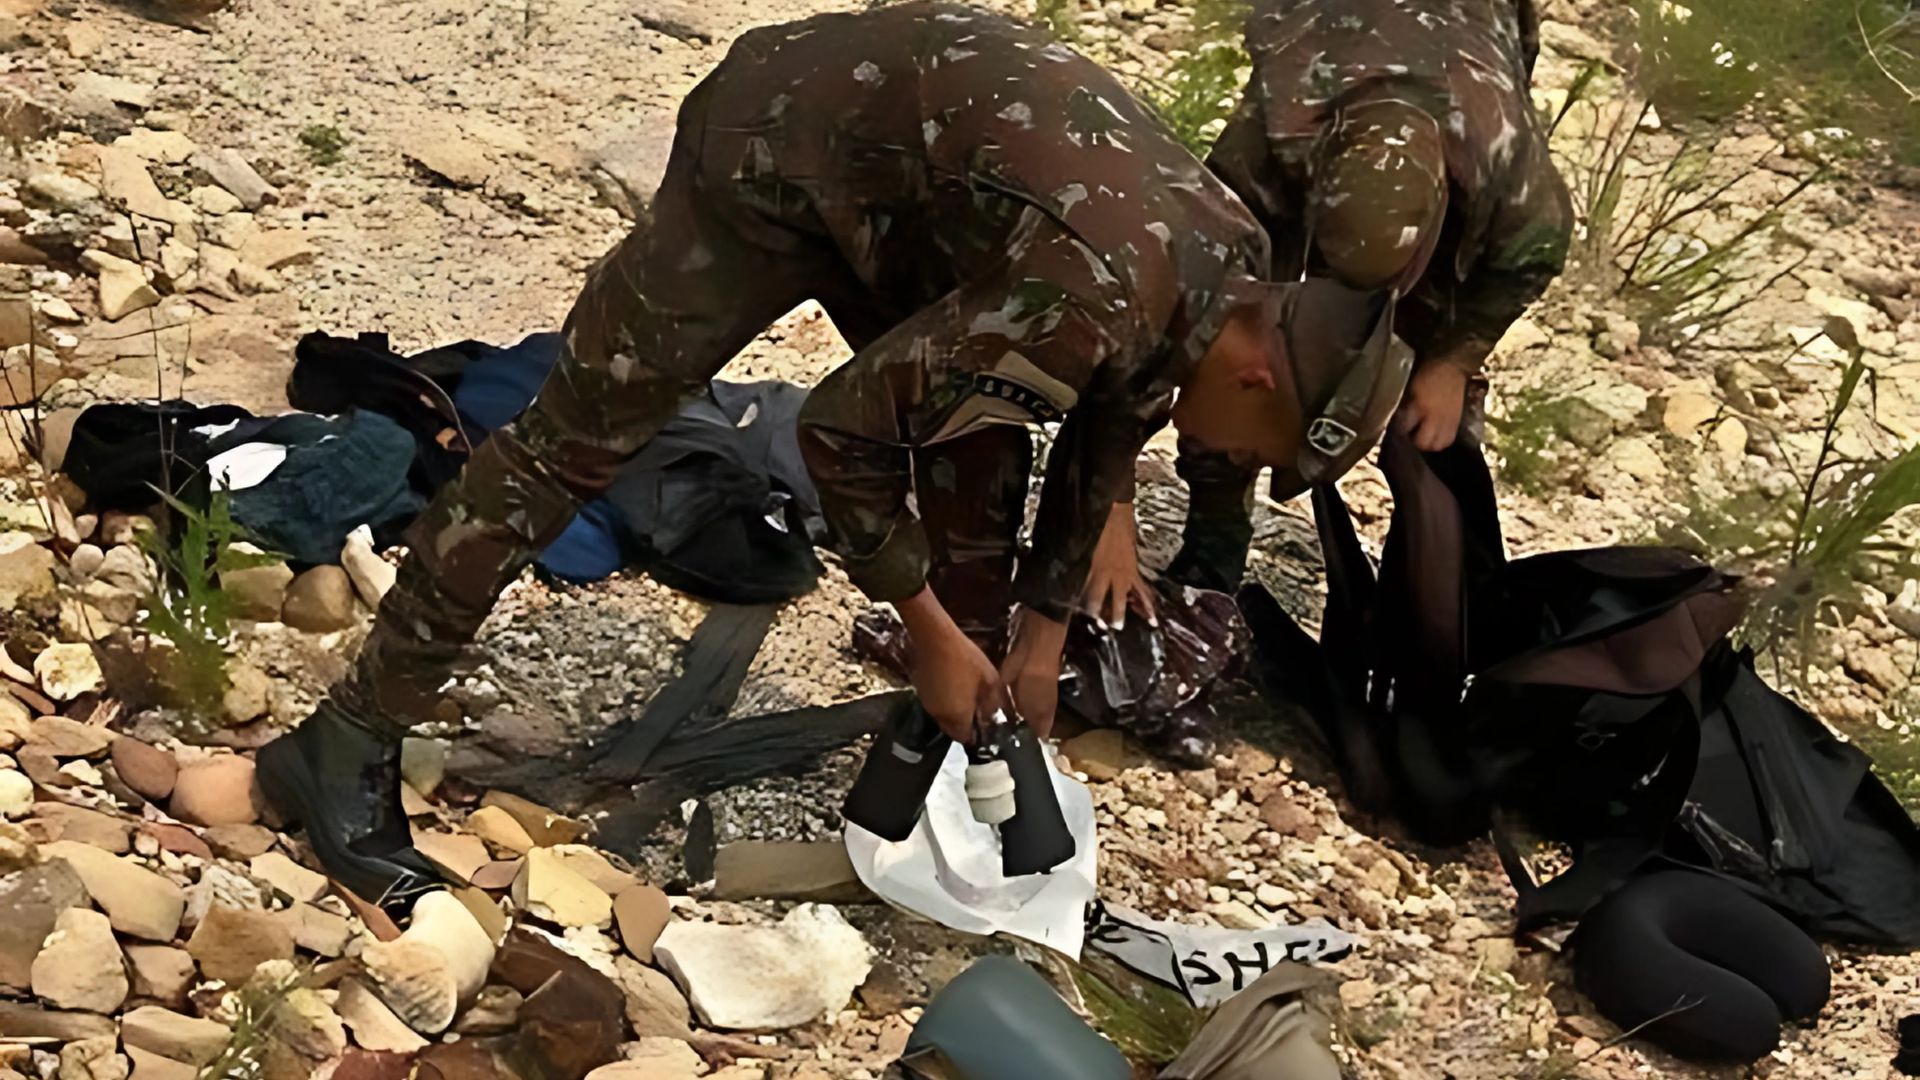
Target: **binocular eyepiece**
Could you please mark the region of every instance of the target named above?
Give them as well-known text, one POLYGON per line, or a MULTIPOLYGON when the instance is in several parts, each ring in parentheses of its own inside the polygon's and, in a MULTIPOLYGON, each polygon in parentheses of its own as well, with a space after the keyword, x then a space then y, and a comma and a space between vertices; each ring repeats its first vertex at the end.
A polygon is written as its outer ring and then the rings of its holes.
MULTIPOLYGON (((1001 716, 983 729, 968 752, 967 793, 976 819, 997 828, 1001 845, 1003 873, 1009 877, 1045 873, 1072 859, 1077 849, 1056 796, 1049 764, 1040 740, 1024 722, 1001 716)), ((873 745, 842 809, 844 818, 891 842, 905 841, 911 834, 952 743, 915 699, 910 699, 873 745)))

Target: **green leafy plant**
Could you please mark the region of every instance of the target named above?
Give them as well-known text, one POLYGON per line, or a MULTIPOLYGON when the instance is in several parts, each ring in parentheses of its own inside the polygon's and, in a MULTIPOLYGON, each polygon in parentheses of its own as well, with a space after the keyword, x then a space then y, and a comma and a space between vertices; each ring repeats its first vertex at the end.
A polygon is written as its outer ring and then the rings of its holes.
POLYGON ((281 1044, 276 1032, 280 1011, 294 991, 303 985, 305 973, 293 963, 271 962, 262 965, 253 978, 225 997, 221 1008, 231 1019, 231 1035, 219 1054, 197 1072, 197 1080, 264 1080, 272 1074, 271 1060, 281 1044))
POLYGON ((231 636, 231 599, 219 588, 219 574, 277 562, 277 557, 238 549, 235 545, 247 539, 246 531, 231 518, 229 497, 225 491, 215 491, 204 513, 163 490, 159 494, 181 523, 177 536, 167 537, 156 531, 141 533, 138 543, 159 569, 154 586, 144 604, 143 629, 172 646, 171 658, 161 680, 175 706, 200 716, 215 715, 229 686, 226 663, 231 636))
POLYGON ((1758 119, 1789 140, 1811 130, 1842 130, 1857 149, 1879 149, 1904 162, 1920 162, 1920 19, 1908 0, 1701 0, 1683 5, 1661 0, 1636 0, 1643 88, 1665 117, 1716 124, 1743 118, 1758 119))
POLYGON ((1163 75, 1142 78, 1140 89, 1145 100, 1196 155, 1204 157, 1239 100, 1251 63, 1241 38, 1249 6, 1246 0, 1196 0, 1191 11, 1191 29, 1163 75))
POLYGON ((1828 176, 1827 168, 1810 168, 1784 190, 1768 193, 1755 213, 1736 198, 1736 188, 1752 177, 1766 175, 1759 162, 1783 149, 1777 144, 1755 160, 1732 162, 1717 153, 1718 133, 1712 129, 1668 134, 1674 145, 1648 146, 1655 113, 1654 103, 1594 64, 1578 75, 1559 114, 1553 118, 1554 153, 1572 194, 1578 222, 1568 273, 1573 280, 1614 298, 1633 314, 1654 343, 1672 345, 1723 325, 1800 266, 1807 256, 1776 257, 1784 214, 1808 189, 1828 176))
POLYGON ((1184 996, 1139 977, 1114 964, 1089 955, 1083 964, 1071 965, 1071 972, 1095 1027, 1133 1062, 1160 1067, 1176 1058, 1197 1035, 1208 1015, 1192 1007, 1184 996))
POLYGON ((1033 17, 1036 22, 1044 26, 1058 39, 1070 42, 1079 40, 1078 21, 1078 9, 1075 0, 1033 0, 1033 17))
POLYGON ((1908 701, 1895 710, 1897 720, 1886 730, 1871 727, 1855 736, 1854 742, 1873 759, 1873 771, 1911 813, 1920 814, 1920 731, 1916 731, 1911 690, 1908 701))
POLYGON ((337 128, 326 125, 312 125, 301 131, 299 138, 311 161, 320 166, 331 166, 342 160, 345 148, 350 140, 337 128))
POLYGON ((1863 603, 1862 580, 1903 581, 1920 577, 1920 554, 1887 536, 1890 524, 1920 503, 1920 447, 1881 457, 1852 457, 1839 449, 1843 422, 1851 415, 1873 423, 1874 374, 1851 324, 1835 316, 1819 336, 1800 345, 1796 357, 1821 336, 1839 346, 1848 357, 1822 423, 1812 461, 1794 464, 1797 489, 1793 497, 1769 499, 1754 491, 1737 492, 1719 504, 1696 505, 1677 520, 1658 530, 1657 539, 1689 548, 1720 565, 1751 575, 1750 609, 1738 634, 1742 643, 1787 664, 1786 670, 1804 679, 1823 615, 1842 623, 1863 603))
POLYGON ((1563 452, 1574 447, 1566 434, 1575 424, 1579 411, 1588 407, 1577 398, 1561 397, 1541 388, 1524 388, 1506 403, 1503 413, 1489 418, 1489 446, 1499 463, 1499 478, 1504 485, 1537 496, 1553 488, 1562 478, 1567 466, 1563 452))

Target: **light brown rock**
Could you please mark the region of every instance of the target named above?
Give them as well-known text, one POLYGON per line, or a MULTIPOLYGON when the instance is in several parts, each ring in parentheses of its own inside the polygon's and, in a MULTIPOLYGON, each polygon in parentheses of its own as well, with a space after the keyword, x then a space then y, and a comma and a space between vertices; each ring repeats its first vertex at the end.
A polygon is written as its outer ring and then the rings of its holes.
POLYGON ((628 957, 615 957, 615 965, 625 1002, 625 1013, 637 1038, 654 1036, 684 1038, 691 1037, 691 1008, 678 986, 664 973, 628 957))
POLYGON ((588 1080, 692 1080, 702 1075, 705 1066, 702 1058, 685 1042, 676 1038, 651 1036, 639 1038, 635 1043, 621 1047, 627 1060, 598 1068, 588 1074, 588 1080))
POLYGON ((312 904, 300 904, 291 910, 298 924, 295 930, 296 946, 302 949, 330 959, 344 955, 352 934, 351 924, 346 918, 312 904))
POLYGON ((414 845, 419 852, 462 883, 471 882, 473 875, 478 869, 491 861, 485 842, 475 835, 416 831, 413 835, 414 845))
POLYGON ((1282 835, 1309 838, 1318 832, 1313 815, 1299 804, 1297 797, 1285 790, 1276 790, 1260 805, 1260 814, 1267 827, 1282 835))
POLYGON ((642 883, 630 887, 614 897, 613 910, 621 940, 629 953, 644 963, 653 963, 653 947, 672 916, 667 896, 656 887, 642 883))
POLYGON ((410 785, 403 783, 400 792, 400 798, 403 814, 410 819, 423 816, 430 817, 435 815, 435 808, 430 802, 410 785))
POLYGON ((75 1041, 89 1038, 114 1036, 117 1028, 111 1019, 90 1013, 46 1009, 41 1007, 0 1000, 0 1031, 10 1038, 24 1040, 45 1039, 57 1042, 75 1041))
POLYGON ((365 1049, 382 1052, 413 1053, 425 1048, 429 1042, 410 1028, 359 979, 347 979, 340 984, 336 1010, 353 1034, 355 1043, 365 1049))
POLYGON ((264 826, 249 824, 214 825, 204 830, 204 838, 215 853, 222 858, 247 861, 270 850, 276 842, 275 834, 264 826))
POLYGON ((209 911, 196 928, 186 947, 205 976, 235 986, 245 982, 259 964, 271 960, 290 960, 294 954, 294 939, 286 920, 273 913, 216 906, 209 911))
POLYGON ((229 685, 222 697, 222 716, 227 726, 240 726, 251 722, 267 714, 271 705, 273 686, 271 679, 257 667, 249 663, 237 660, 228 662, 227 669, 229 685))
POLYGON ((54 1007, 109 1014, 117 1010, 129 994, 129 983, 120 949, 107 916, 87 908, 71 907, 58 914, 55 927, 32 964, 31 982, 34 995, 54 1007))
MULTIPOLYGON (((0 822, 0 878, 39 864, 39 854, 36 842, 31 833, 22 825, 10 822, 0 822)), ((0 911, 7 910, 0 906, 0 911)))
POLYGON ((94 584, 108 586, 138 598, 152 589, 152 570, 148 558, 136 547, 130 544, 111 547, 106 552, 94 584))
POLYGON ((103 726, 88 724, 58 716, 40 717, 33 722, 27 741, 39 746, 57 757, 96 757, 104 753, 115 738, 114 733, 103 726))
POLYGON ((214 857, 210 847, 188 827, 169 822, 149 821, 141 825, 138 831, 151 837, 161 850, 180 855, 189 855, 204 861, 211 861, 214 857))
POLYGON ((72 841, 58 841, 42 847, 45 857, 65 860, 77 874, 95 905, 105 912, 116 932, 146 941, 170 942, 178 929, 185 907, 185 895, 178 885, 130 860, 72 841))
POLYGON ((105 252, 93 251, 87 253, 82 262, 97 274, 97 294, 102 318, 115 322, 159 303, 159 294, 150 282, 145 270, 138 264, 105 252))
POLYGON ((27 601, 53 594, 58 584, 54 571, 56 560, 51 550, 36 543, 30 533, 22 531, 0 532, 0 608, 14 610, 27 601))
POLYGON ((1135 756, 1127 746, 1122 732, 1110 729, 1094 729, 1066 741, 1059 749, 1075 770, 1085 774, 1092 781, 1110 781, 1117 778, 1122 772, 1138 763, 1135 756))
POLYGON ((30 710, 8 691, 0 689, 0 751, 11 751, 24 743, 30 734, 33 716, 30 710))
POLYGON ((722 846, 716 854, 714 898, 721 900, 773 899, 825 902, 858 902, 868 895, 856 874, 843 844, 834 842, 741 841, 722 846))
POLYGON ((239 199, 223 188, 212 185, 203 185, 193 189, 189 196, 190 203, 205 214, 218 216, 243 210, 244 206, 239 199))
POLYGON ((128 1080, 129 1066, 125 1057, 117 1052, 117 1040, 110 1035, 97 1038, 72 1042, 59 1049, 58 1080, 128 1080))
POLYGON ((230 597, 235 617, 258 622, 279 622, 294 573, 283 561, 270 564, 226 571, 220 575, 220 587, 230 597))
POLYGON ((534 847, 534 841, 515 818, 499 807, 484 806, 470 815, 466 823, 467 827, 472 833, 498 848, 523 856, 534 847))
POLYGON ((127 736, 121 736, 114 739, 110 747, 111 758, 117 775, 134 792, 155 802, 167 798, 172 792, 179 767, 172 754, 155 746, 127 736))
POLYGON ((300 865, 281 852, 268 852, 252 858, 250 868, 252 875, 296 900, 310 902, 320 899, 328 891, 329 882, 326 876, 300 865))
POLYGON ((242 155, 231 149, 199 152, 190 159, 191 164, 215 184, 233 195, 247 210, 255 210, 273 198, 277 191, 267 183, 242 155))
POLYGON ((536 846, 549 846, 574 843, 586 832, 584 824, 538 803, 504 791, 490 791, 482 798, 481 807, 502 809, 518 821, 536 846))
POLYGON ((286 994, 276 1015, 275 1033, 283 1043, 298 1053, 316 1061, 329 1060, 344 1052, 347 1046, 345 1025, 330 1003, 317 990, 304 986, 297 986, 286 994))
POLYGON ((93 543, 83 543, 74 549, 68 556, 68 570, 75 581, 84 582, 91 579, 98 571, 105 561, 105 551, 93 543))
POLYGON ((83 843, 114 854, 124 854, 129 851, 133 824, 129 820, 82 807, 50 802, 36 803, 28 826, 45 842, 68 840, 83 843))
POLYGON ((185 765, 180 770, 169 806, 173 816, 183 821, 201 825, 246 824, 258 820, 259 810, 254 784, 255 767, 252 761, 236 753, 212 757, 185 765))
POLYGON ((100 197, 99 189, 82 179, 54 170, 37 170, 28 175, 25 186, 29 201, 59 209, 81 209, 97 202, 100 197))
POLYGON ((200 1070, 191 1065, 175 1061, 141 1049, 130 1047, 125 1051, 132 1065, 131 1080, 197 1080, 200 1070))
POLYGON ((181 132, 137 128, 128 134, 115 139, 112 145, 129 152, 146 161, 164 164, 181 164, 186 162, 197 149, 191 139, 181 132))
POLYGON ((426 172, 456 187, 476 188, 485 184, 495 171, 495 166, 481 146, 450 131, 426 133, 401 151, 405 158, 426 172))
POLYGON ((1708 395, 1690 391, 1682 391, 1671 395, 1667 400, 1663 414, 1663 424, 1668 431, 1679 436, 1689 436, 1716 416, 1719 410, 1719 403, 1708 395))
POLYGON ((232 1036, 228 1026, 213 1020, 196 1018, 155 1006, 134 1009, 122 1018, 122 1039, 125 1044, 174 1061, 202 1067, 217 1058, 232 1036))
MULTIPOLYGON (((146 163, 140 156, 124 148, 113 146, 95 146, 93 150, 99 162, 102 177, 101 188, 107 198, 123 205, 136 216, 181 225, 192 225, 196 217, 191 208, 165 197, 154 181, 146 163)), ((107 315, 110 320, 119 316, 107 315)))
POLYGON ((429 796, 435 792, 444 778, 447 764, 447 744, 441 740, 432 738, 406 737, 402 742, 400 766, 403 780, 419 794, 429 796))
POLYGON ((518 1024, 518 1012, 524 999, 519 992, 507 986, 491 985, 483 989, 473 1004, 463 1011, 454 1024, 453 1030, 463 1035, 484 1035, 503 1034, 514 1030, 518 1024))
POLYGON ((355 594, 350 578, 340 566, 320 564, 295 577, 288 587, 281 615, 282 621, 293 628, 312 633, 324 633, 347 629, 353 625, 355 614, 355 594))
POLYGON ((462 903, 485 932, 489 940, 497 944, 504 936, 509 927, 509 920, 502 908, 502 902, 483 890, 470 886, 450 888, 451 894, 462 903))
POLYGON ((303 230, 293 229, 262 229, 251 234, 243 243, 239 251, 242 260, 269 270, 276 270, 287 266, 308 264, 314 260, 316 253, 303 230))
POLYGON ((85 693, 99 689, 103 684, 102 672, 91 646, 77 643, 62 643, 49 646, 35 658, 33 669, 41 689, 56 702, 70 701, 85 693))
POLYGON ((606 925, 612 918, 612 901, 606 892, 569 866, 554 848, 534 848, 529 852, 512 888, 512 895, 516 905, 533 916, 566 927, 589 927, 606 925))
POLYGON ((55 860, 18 871, 0 879, 0 912, 6 913, 0 920, 0 987, 24 991, 31 987, 33 962, 64 911, 87 905, 88 898, 80 878, 66 862, 55 860))
POLYGON ((637 879, 633 873, 619 869, 601 851, 583 844, 554 845, 552 852, 564 864, 611 896, 616 895, 637 883, 637 879))
POLYGON ((126 945, 123 950, 128 961, 130 976, 130 990, 132 998, 150 1000, 169 1006, 184 1005, 189 990, 197 978, 197 968, 190 954, 173 946, 135 943, 126 945))
POLYGON ((516 858, 491 862, 474 871, 471 880, 472 885, 481 889, 495 891, 509 889, 518 875, 522 860, 516 858))
POLYGON ((11 819, 22 817, 32 809, 34 795, 33 782, 24 772, 12 769, 0 769, 0 818, 11 819))

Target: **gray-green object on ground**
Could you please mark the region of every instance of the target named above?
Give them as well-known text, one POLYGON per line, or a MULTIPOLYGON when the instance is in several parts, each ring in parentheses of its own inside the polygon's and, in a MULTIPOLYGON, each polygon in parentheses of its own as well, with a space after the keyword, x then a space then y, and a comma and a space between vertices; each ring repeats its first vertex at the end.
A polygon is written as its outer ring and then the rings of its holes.
POLYGON ((1072 1012, 1043 977, 1026 965, 1008 956, 989 956, 978 961, 935 996, 911 1035, 903 1062, 916 1073, 951 1080, 1130 1080, 1133 1070, 1123 1055, 1072 1012))

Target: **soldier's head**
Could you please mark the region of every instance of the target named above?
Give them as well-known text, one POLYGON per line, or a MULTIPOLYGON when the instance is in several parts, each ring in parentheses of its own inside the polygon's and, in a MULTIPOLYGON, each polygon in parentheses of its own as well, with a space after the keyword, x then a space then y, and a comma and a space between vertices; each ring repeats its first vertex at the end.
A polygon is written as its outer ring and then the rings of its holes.
POLYGON ((1273 467, 1275 496, 1283 498, 1339 477, 1375 444, 1398 406, 1412 368, 1412 351, 1392 333, 1392 292, 1355 289, 1328 278, 1310 278, 1301 282, 1256 286, 1235 308, 1218 338, 1181 389, 1171 417, 1181 432, 1212 451, 1226 453, 1244 464, 1273 467))
POLYGON ((1355 290, 1405 290, 1424 273, 1444 220, 1448 194, 1444 144, 1438 122, 1427 111, 1399 99, 1383 98, 1341 107, 1311 153, 1311 180, 1304 210, 1311 250, 1307 254, 1308 274, 1324 274, 1355 290))

